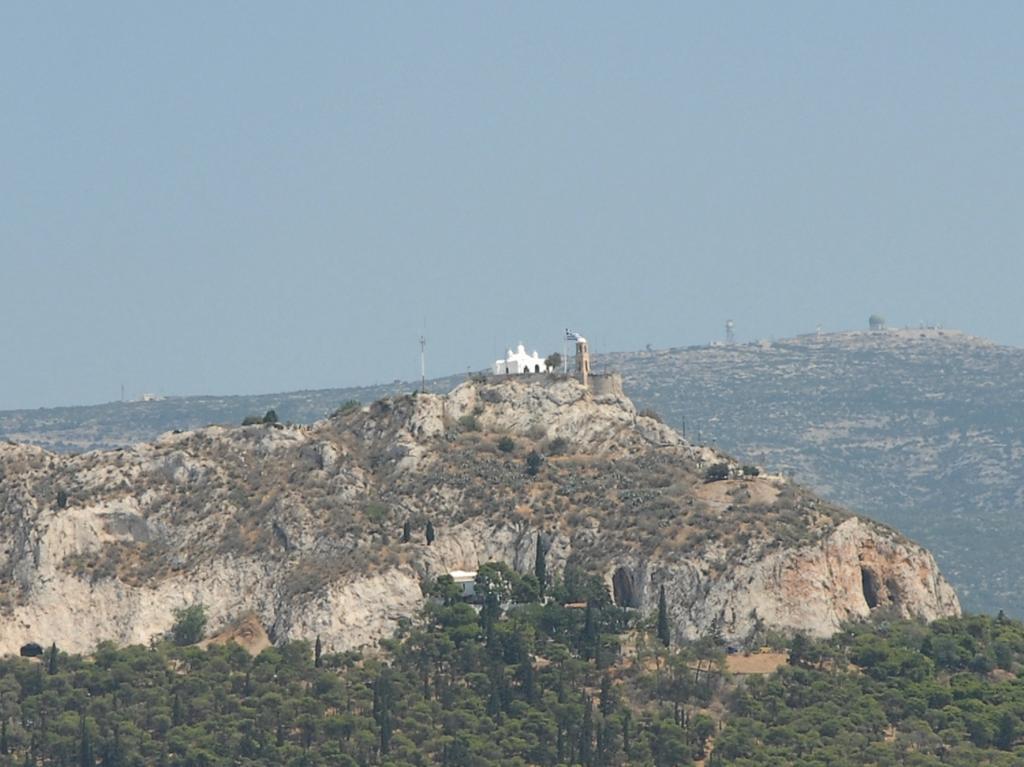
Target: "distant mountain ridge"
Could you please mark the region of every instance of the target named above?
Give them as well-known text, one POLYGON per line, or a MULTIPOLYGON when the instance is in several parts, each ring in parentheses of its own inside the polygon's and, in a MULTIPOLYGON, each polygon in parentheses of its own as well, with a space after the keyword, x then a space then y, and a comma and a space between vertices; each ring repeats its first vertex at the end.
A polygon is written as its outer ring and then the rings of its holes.
MULTIPOLYGON (((895 527, 930 548, 968 610, 1024 615, 1024 576, 1017 564, 1019 547, 1024 540, 1024 486, 1018 472, 1024 451, 1024 351, 948 330, 925 329, 834 333, 768 342, 595 355, 595 367, 621 371, 626 391, 640 409, 653 409, 672 427, 754 463, 791 474, 829 498, 895 527)), ((163 432, 218 423, 234 424, 273 407, 282 420, 305 424, 324 417, 350 398, 364 402, 415 389, 416 383, 401 383, 259 396, 169 398, 157 402, 119 403, 89 407, 0 412, 0 437, 67 452, 123 446, 151 439, 163 432)), ((446 392, 466 377, 461 375, 428 381, 429 391, 446 392)))

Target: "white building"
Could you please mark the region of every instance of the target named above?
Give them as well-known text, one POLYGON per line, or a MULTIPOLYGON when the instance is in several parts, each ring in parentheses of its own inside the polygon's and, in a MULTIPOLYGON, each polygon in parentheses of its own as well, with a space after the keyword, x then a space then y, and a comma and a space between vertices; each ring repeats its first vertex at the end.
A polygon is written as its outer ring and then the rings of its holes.
POLYGON ((539 373, 546 370, 545 362, 535 350, 531 355, 527 354, 523 344, 519 344, 515 352, 508 350, 506 360, 496 360, 494 364, 494 374, 499 375, 506 374, 539 373))
POLYGON ((475 580, 477 575, 477 571, 469 571, 453 570, 448 573, 455 583, 461 590, 461 597, 464 599, 475 597, 475 580))

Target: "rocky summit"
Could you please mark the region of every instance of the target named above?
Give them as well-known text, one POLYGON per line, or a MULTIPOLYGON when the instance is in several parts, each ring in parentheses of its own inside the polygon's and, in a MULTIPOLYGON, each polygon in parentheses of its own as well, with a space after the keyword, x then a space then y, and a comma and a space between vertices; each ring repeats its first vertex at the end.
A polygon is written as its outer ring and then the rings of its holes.
POLYGON ((540 376, 466 381, 447 395, 418 394, 351 406, 309 426, 266 424, 175 432, 130 448, 70 455, 13 443, 0 446, 0 569, 0 651, 13 652, 29 641, 84 652, 103 640, 143 643, 171 629, 176 609, 195 603, 205 604, 214 630, 256 620, 274 642, 318 636, 336 651, 364 646, 390 635, 402 619, 414 616, 423 604, 425 588, 436 576, 497 560, 532 573, 539 539, 545 548, 548 574, 557 575, 570 565, 602 576, 618 604, 653 614, 664 586, 674 634, 688 639, 712 633, 741 642, 758 626, 827 636, 845 622, 883 609, 895 616, 929 618, 959 614, 959 602, 928 552, 886 526, 851 515, 785 478, 738 465, 723 453, 691 444, 655 418, 638 413, 613 377, 593 391, 566 377, 540 376))

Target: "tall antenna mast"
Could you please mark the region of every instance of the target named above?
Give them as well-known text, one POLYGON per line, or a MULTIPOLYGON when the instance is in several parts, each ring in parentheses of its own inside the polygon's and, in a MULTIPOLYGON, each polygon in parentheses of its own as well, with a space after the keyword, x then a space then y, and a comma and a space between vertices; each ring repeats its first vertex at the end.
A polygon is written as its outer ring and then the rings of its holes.
POLYGON ((420 393, 425 392, 425 353, 426 339, 424 335, 419 336, 419 343, 421 347, 421 384, 420 393))
POLYGON ((735 342, 735 338, 734 329, 735 325, 733 320, 730 319, 726 321, 725 330, 726 328, 726 343, 731 345, 735 342))

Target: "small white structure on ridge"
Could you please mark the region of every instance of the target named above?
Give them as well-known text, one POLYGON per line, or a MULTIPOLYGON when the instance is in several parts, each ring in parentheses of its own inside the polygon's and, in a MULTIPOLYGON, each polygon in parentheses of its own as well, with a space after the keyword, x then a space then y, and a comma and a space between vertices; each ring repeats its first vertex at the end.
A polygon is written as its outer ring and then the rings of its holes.
POLYGON ((530 373, 540 373, 546 370, 545 360, 535 351, 531 355, 527 354, 523 344, 519 344, 515 352, 508 350, 506 360, 496 360, 494 364, 494 371, 495 375, 530 373))
POLYGON ((460 587, 461 591, 461 597, 464 599, 475 597, 475 580, 477 575, 477 571, 469 571, 453 570, 448 573, 456 585, 460 587))

